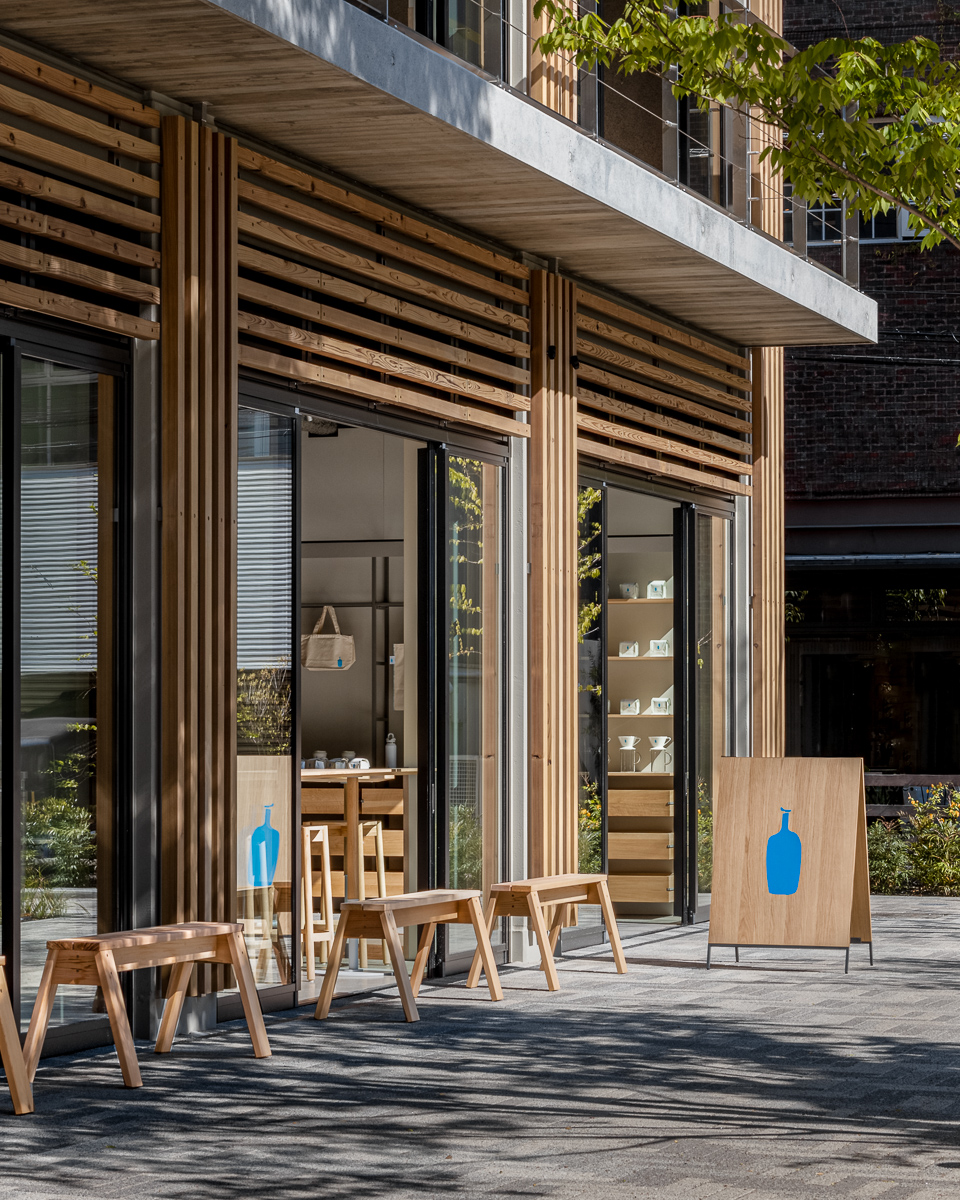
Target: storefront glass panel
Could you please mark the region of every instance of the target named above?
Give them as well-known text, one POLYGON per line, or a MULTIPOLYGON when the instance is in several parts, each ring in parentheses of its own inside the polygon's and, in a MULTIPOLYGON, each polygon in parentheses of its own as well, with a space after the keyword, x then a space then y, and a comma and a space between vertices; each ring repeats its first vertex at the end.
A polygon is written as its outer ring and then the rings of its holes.
POLYGON ((292 419, 241 406, 239 414, 237 540, 237 756, 236 861, 238 912, 258 987, 269 987, 292 982, 294 897, 292 834, 294 803, 292 697, 294 453, 292 419))

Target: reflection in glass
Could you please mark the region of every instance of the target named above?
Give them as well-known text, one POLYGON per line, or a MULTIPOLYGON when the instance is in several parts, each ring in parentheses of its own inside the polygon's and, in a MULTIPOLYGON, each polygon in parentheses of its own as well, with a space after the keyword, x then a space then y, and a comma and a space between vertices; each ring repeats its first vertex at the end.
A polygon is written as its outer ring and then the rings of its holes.
MULTIPOLYGON (((453 888, 484 889, 499 878, 499 734, 500 704, 499 472, 496 467, 470 458, 449 458, 446 497, 446 672, 448 717, 447 738, 448 857, 447 885, 453 888)), ((464 926, 450 926, 451 950, 468 950, 474 943, 472 930, 464 926)))
POLYGON ((578 495, 578 664, 579 777, 578 846, 579 869, 581 873, 596 873, 602 870, 602 826, 601 813, 606 755, 603 739, 603 641, 601 560, 602 554, 602 492, 596 488, 581 485, 578 495))
MULTIPOLYGON (((97 828, 98 748, 103 755, 102 770, 108 772, 108 728, 99 729, 97 697, 99 613, 99 585, 110 564, 101 560, 100 510, 112 508, 112 495, 102 496, 98 454, 100 413, 98 375, 58 364, 22 359, 21 478, 21 736, 22 872, 21 919, 22 1021, 29 1022, 49 939, 98 933, 98 837, 108 844, 109 830, 97 828)), ((96 988, 64 988, 55 999, 54 1024, 94 1017, 96 988)), ((111 908, 109 894, 101 898, 101 923, 109 927, 111 908)))
POLYGON ((293 480, 291 420, 242 407, 239 412, 238 470, 237 631, 237 810, 236 815, 238 911, 258 986, 273 986, 291 979, 292 893, 291 824, 292 804, 292 761, 291 692, 293 480))

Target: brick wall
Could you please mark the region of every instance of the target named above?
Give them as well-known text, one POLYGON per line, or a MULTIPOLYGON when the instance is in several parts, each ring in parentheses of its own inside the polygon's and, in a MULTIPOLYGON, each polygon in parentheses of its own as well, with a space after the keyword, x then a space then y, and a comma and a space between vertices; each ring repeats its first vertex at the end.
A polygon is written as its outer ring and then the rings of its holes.
MULTIPOLYGON (((960 495, 960 450, 955 449, 960 425, 960 253, 947 246, 924 252, 909 243, 862 243, 861 248, 861 288, 879 302, 879 346, 814 348, 786 352, 786 491, 788 500, 837 497, 960 495)), ((839 0, 851 36, 871 35, 890 42, 920 33, 942 39, 953 49, 960 26, 960 14, 923 0, 839 0)), ((835 0, 785 0, 785 35, 798 45, 845 32, 835 0)))

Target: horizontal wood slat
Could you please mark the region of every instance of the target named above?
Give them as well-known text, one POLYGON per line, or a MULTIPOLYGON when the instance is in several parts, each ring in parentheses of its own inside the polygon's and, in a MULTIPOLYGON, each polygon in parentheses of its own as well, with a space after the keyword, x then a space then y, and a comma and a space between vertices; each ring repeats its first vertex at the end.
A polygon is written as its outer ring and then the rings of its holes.
POLYGON ((520 331, 527 331, 529 322, 526 318, 449 288, 443 287, 345 250, 281 227, 267 221, 242 213, 237 221, 240 233, 321 263, 376 280, 390 287, 415 295, 422 300, 429 300, 520 331))
POLYGON ((478 427, 506 436, 529 437, 529 426, 495 413, 445 400, 423 393, 355 375, 320 364, 308 363, 241 344, 239 355, 242 366, 326 386, 362 398, 385 403, 478 427))
POLYGON ((57 279, 145 304, 159 304, 159 288, 145 283, 87 265, 56 257, 18 245, 0 241, 0 263, 19 268, 28 273, 57 279))
POLYGON ((339 207, 358 216, 381 223, 394 231, 516 278, 529 279, 529 269, 515 260, 438 229, 377 202, 366 199, 335 185, 319 179, 301 170, 287 166, 248 148, 240 147, 239 164, 241 169, 310 197, 339 207))
POLYGON ((751 360, 733 351, 725 349, 685 331, 678 329, 605 299, 583 289, 578 289, 577 296, 578 311, 587 309, 604 314, 624 323, 632 325, 744 371, 751 371, 751 360))
POLYGON ((159 128, 160 116, 157 110, 63 71, 32 59, 8 48, 0 46, 0 71, 6 74, 42 87, 51 92, 69 98, 106 113, 142 127, 159 128))
POLYGON ((158 181, 65 146, 13 128, 5 124, 0 124, 0 152, 17 154, 93 180, 99 184, 142 197, 155 198, 159 196, 160 186, 158 181))
POLYGON ((677 479, 734 495, 752 495, 752 488, 726 477, 698 470, 668 461, 579 437, 577 443, 579 452, 602 461, 634 467, 644 471, 677 479))
POLYGON ((744 393, 750 393, 752 388, 750 380, 719 367, 694 358, 663 343, 656 343, 591 317, 584 313, 578 313, 578 329, 596 337, 625 346, 643 355, 668 362, 744 393))
POLYGON ((702 426, 694 425, 668 415, 654 412, 626 401, 601 395, 581 386, 578 391, 578 401, 581 406, 598 410, 703 443, 746 456, 750 455, 751 447, 741 440, 702 426))
POLYGON ((38 312, 107 331, 147 340, 157 340, 159 336, 159 324, 154 322, 51 293, 0 280, 0 302, 30 311, 38 312))
POLYGON ((752 408, 752 401, 721 391, 708 385, 642 361, 632 356, 578 337, 576 345, 577 356, 590 358, 611 366, 626 370, 718 404, 749 412, 752 408))
POLYGON ((634 444, 676 457, 680 457, 738 475, 748 475, 752 473, 752 466, 722 455, 612 422, 586 414, 580 413, 577 419, 579 428, 596 435, 634 444))
POLYGON ((245 279, 240 279, 238 289, 240 298, 282 312, 410 351, 448 363, 455 363, 491 376, 504 379, 523 385, 529 383, 529 370, 506 363, 375 320, 355 315, 331 305, 321 304, 290 293, 245 279))
POLYGON ((528 294, 519 288, 437 257, 424 250, 401 243, 376 232, 300 202, 241 180, 238 186, 240 199, 274 215, 288 218, 322 232, 365 246, 378 254, 414 265, 519 305, 527 305, 528 294))
POLYGON ((579 378, 616 390, 635 398, 680 412, 690 416, 709 421, 727 428, 749 433, 752 428, 751 423, 740 418, 650 387, 589 364, 581 363, 578 372, 579 378))
POLYGON ((145 247, 80 225, 14 205, 0 202, 0 224, 13 228, 36 237, 47 239, 133 266, 150 269, 158 268, 160 264, 160 253, 145 247))
POLYGON ((529 358, 529 345, 507 335, 470 324, 448 314, 437 312, 424 307, 312 269, 299 263, 292 262, 251 247, 240 245, 238 253, 240 266, 348 302, 366 307, 376 312, 426 327, 448 336, 519 358, 529 358))
POLYGON ((262 316, 242 312, 239 317, 239 329, 257 337, 369 369, 516 411, 529 410, 530 400, 518 394, 473 380, 468 377, 453 374, 323 334, 314 333, 286 325, 262 316))
POLYGON ((0 186, 36 198, 145 233, 158 233, 161 226, 160 216, 120 200, 113 199, 30 171, 19 165, 0 162, 0 186))
POLYGON ((143 162, 158 163, 160 159, 160 146, 132 134, 126 133, 88 117, 79 115, 58 105, 18 91, 0 83, 0 110, 25 119, 115 153, 128 156, 143 162))

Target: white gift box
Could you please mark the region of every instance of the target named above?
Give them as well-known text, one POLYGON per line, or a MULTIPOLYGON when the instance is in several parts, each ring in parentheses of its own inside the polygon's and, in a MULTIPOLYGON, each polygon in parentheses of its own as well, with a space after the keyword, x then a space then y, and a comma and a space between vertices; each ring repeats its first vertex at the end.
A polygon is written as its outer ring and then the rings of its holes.
POLYGON ((639 656, 639 645, 637 641, 631 642, 619 642, 619 657, 626 658, 634 658, 639 656))
POLYGON ((651 712, 658 715, 666 715, 671 713, 672 705, 671 697, 666 696, 654 697, 651 701, 651 712))
POLYGON ((654 580, 647 583, 646 599, 662 599, 666 597, 666 580, 654 580))
POLYGON ((669 656, 669 643, 665 640, 650 640, 650 656, 669 656))
POLYGON ((639 699, 621 699, 620 704, 620 715, 640 715, 640 703, 639 699))

